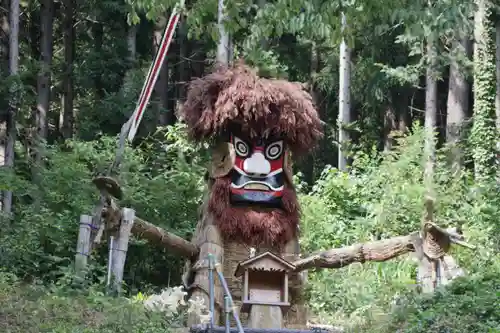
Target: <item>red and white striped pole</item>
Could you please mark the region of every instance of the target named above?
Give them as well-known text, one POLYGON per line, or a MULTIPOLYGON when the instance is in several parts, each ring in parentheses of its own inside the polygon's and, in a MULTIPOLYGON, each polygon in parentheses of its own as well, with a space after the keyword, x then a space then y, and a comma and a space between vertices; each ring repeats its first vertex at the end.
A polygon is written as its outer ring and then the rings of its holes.
POLYGON ((149 70, 148 75, 144 84, 135 110, 128 122, 130 123, 130 128, 128 134, 128 139, 131 143, 137 132, 138 128, 151 97, 151 95, 163 64, 166 55, 172 40, 180 15, 179 11, 181 10, 182 0, 179 6, 178 4, 173 10, 167 25, 166 26, 161 43, 154 60, 149 70))

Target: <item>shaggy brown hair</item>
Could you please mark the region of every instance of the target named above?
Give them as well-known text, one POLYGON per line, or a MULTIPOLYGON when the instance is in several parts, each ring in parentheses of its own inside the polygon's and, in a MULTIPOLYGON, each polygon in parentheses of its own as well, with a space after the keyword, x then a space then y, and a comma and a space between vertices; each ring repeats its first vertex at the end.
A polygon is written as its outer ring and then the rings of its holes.
POLYGON ((224 177, 215 179, 212 186, 210 196, 208 203, 208 209, 214 216, 214 221, 224 238, 233 241, 240 241, 250 246, 267 246, 280 247, 298 235, 298 228, 300 211, 295 190, 290 186, 285 186, 282 199, 282 209, 258 207, 239 207, 231 205, 230 200, 230 177, 224 177))
POLYGON ((187 124, 190 135, 193 139, 200 141, 218 136, 233 126, 239 127, 243 133, 251 138, 268 133, 284 135, 285 140, 293 152, 297 153, 309 151, 322 136, 322 125, 309 93, 305 91, 300 83, 294 83, 282 80, 261 78, 251 69, 241 62, 232 68, 220 67, 207 76, 193 80, 189 85, 186 101, 180 111, 180 115, 187 124))

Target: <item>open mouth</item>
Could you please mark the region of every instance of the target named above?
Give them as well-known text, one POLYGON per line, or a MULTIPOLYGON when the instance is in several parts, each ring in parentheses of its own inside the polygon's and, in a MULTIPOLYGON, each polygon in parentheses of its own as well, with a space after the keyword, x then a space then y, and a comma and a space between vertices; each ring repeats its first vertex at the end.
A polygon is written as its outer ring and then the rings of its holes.
POLYGON ((244 186, 243 189, 248 190, 269 191, 272 189, 270 187, 261 183, 249 183, 244 186))

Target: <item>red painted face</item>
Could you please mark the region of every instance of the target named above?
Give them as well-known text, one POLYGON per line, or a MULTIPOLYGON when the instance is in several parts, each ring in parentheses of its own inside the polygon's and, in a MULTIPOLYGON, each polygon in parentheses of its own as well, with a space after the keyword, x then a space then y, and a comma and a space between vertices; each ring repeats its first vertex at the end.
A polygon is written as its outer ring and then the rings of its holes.
POLYGON ((231 198, 233 203, 261 203, 275 205, 280 203, 284 186, 284 169, 283 171, 285 148, 283 139, 272 138, 266 139, 259 138, 252 140, 247 140, 231 134, 231 143, 233 144, 235 152, 235 161, 233 169, 231 172, 231 198))

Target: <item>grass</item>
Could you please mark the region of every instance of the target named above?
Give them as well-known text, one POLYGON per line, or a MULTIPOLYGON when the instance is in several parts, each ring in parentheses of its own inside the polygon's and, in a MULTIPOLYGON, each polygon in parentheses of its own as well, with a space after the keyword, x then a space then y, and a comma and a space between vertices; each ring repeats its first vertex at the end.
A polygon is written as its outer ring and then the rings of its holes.
POLYGON ((125 298, 109 298, 95 288, 91 288, 85 293, 77 290, 59 287, 48 287, 37 284, 22 284, 9 275, 0 273, 0 332, 5 333, 112 333, 120 332, 127 333, 152 333, 167 332, 169 327, 168 322, 159 314, 146 312, 142 304, 136 304, 125 298))

